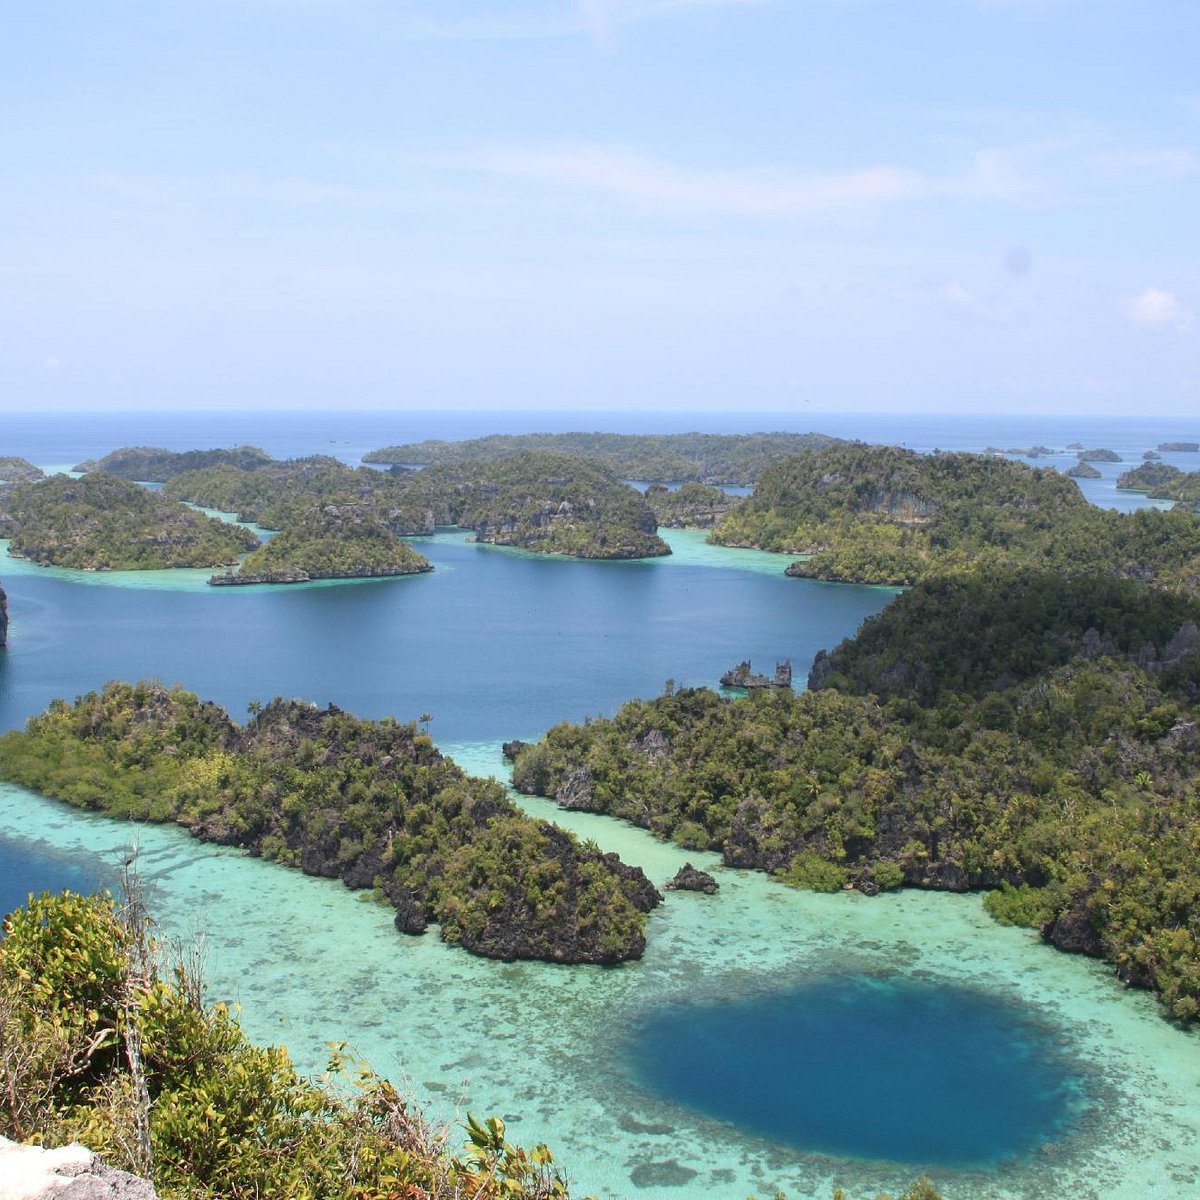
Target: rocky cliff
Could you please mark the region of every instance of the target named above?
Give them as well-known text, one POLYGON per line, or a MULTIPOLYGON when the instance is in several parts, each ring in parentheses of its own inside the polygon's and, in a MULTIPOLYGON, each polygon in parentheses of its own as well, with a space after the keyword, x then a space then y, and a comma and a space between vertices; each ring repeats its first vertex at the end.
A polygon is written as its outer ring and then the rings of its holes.
POLYGON ((2 586, 0 586, 0 647, 5 647, 7 640, 8 619, 7 604, 7 598, 2 586))

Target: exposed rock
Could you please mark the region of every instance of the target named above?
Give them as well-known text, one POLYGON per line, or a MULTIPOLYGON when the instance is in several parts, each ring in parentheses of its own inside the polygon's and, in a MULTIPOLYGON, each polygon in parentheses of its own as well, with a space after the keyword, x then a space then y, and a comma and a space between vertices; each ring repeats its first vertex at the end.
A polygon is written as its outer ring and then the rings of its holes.
POLYGON ((1188 655, 1195 655, 1200 656, 1200 633, 1195 622, 1187 621, 1180 628, 1167 644, 1164 650, 1163 658, 1165 665, 1172 665, 1188 655))
POLYGON ((592 784, 594 779, 586 767, 579 766, 567 774, 554 796, 555 801, 559 806, 568 810, 592 811, 594 805, 592 784))
POLYGON ((816 691, 823 687, 833 672, 833 665, 829 653, 825 650, 820 650, 815 657, 808 677, 807 686, 810 691, 816 691))
POLYGON ((641 753, 652 759, 660 759, 669 755, 671 748, 671 743, 662 730, 656 728, 648 731, 640 737, 632 740, 629 744, 630 751, 641 753))
POLYGON ((749 660, 744 660, 735 667, 725 672, 720 678, 720 686, 727 688, 736 688, 749 689, 775 687, 790 687, 792 679, 792 667, 789 659, 776 664, 774 676, 754 673, 749 660))
POLYGON ((502 752, 505 759, 509 761, 515 761, 519 753, 530 744, 518 739, 502 743, 502 752))
POLYGON ((1104 952, 1102 940, 1088 912, 1089 892, 1074 898, 1072 905, 1041 927, 1041 934, 1044 940, 1067 952, 1084 954, 1093 957, 1102 957, 1104 952))
POLYGON ((716 893, 719 886, 712 875, 696 868, 690 862, 685 864, 665 886, 666 890, 679 890, 699 892, 710 895, 716 893))
POLYGON ((644 912, 651 912, 663 899, 662 895, 640 868, 624 863, 615 852, 609 852, 602 855, 602 859, 617 876, 631 885, 630 896, 636 908, 644 912))
POLYGON ((395 925, 400 932, 411 934, 424 934, 427 928, 427 915, 424 907, 413 892, 408 889, 398 889, 391 894, 391 899, 396 908, 395 925))
POLYGON ((4 647, 7 642, 8 618, 7 601, 7 597, 2 586, 0 586, 0 647, 4 647))
POLYGON ((137 1176, 108 1167, 98 1156, 79 1144, 53 1149, 18 1144, 0 1136, 0 1195, 7 1200, 158 1200, 152 1183, 137 1176))

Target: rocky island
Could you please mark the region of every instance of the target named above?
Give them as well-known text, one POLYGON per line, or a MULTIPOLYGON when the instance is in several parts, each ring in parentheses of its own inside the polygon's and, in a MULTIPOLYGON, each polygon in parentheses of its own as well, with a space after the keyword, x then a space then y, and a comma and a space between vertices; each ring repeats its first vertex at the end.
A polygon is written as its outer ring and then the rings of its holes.
POLYGON ((753 689, 774 687, 779 688, 790 688, 792 684, 792 666, 789 659, 776 664, 774 675, 754 673, 749 660, 744 660, 734 667, 720 676, 720 686, 724 688, 741 689, 753 689))
POLYGON ((646 502, 653 511, 660 527, 703 529, 711 528, 740 502, 740 498, 729 494, 717 486, 688 481, 673 491, 661 484, 652 484, 645 493, 646 502))
POLYGON ((1080 450, 1077 457, 1082 462, 1094 462, 1117 463, 1122 461, 1120 456, 1110 449, 1102 448, 1080 450))
POLYGON ((1066 476, 1073 478, 1096 479, 1102 478, 1102 473, 1088 462, 1080 461, 1064 472, 1066 476))
POLYGON ((584 457, 605 466, 620 478, 663 483, 697 482, 720 485, 751 486, 764 467, 804 450, 836 444, 843 440, 823 434, 771 432, 729 435, 695 433, 648 435, 605 433, 570 432, 499 435, 456 441, 436 440, 384 447, 364 455, 363 462, 417 466, 493 461, 535 451, 584 457))
POLYGON ((1195 453, 1200 451, 1200 442, 1188 441, 1168 441, 1158 444, 1157 450, 1164 452, 1176 452, 1195 453))
POLYGON ((244 848, 251 854, 377 893, 395 908, 398 928, 415 934, 436 920, 443 938, 486 957, 610 964, 642 956, 645 915, 661 898, 642 872, 551 825, 522 815, 496 782, 469 777, 412 724, 360 720, 340 710, 278 699, 254 710, 250 722, 239 728, 220 707, 183 690, 148 682, 109 684, 72 702, 57 701, 24 729, 0 736, 0 777, 76 805, 126 819, 175 822, 202 840, 244 848))
POLYGON ((258 538, 246 529, 200 514, 180 503, 112 475, 96 474, 77 479, 61 474, 18 486, 0 496, 0 536, 10 537, 9 553, 42 564, 85 570, 147 570, 180 567, 217 567, 236 563, 240 555, 260 544, 258 538))
POLYGON ((1091 506, 1073 482, 1052 468, 1039 469, 994 456, 955 453, 923 455, 893 447, 878 447, 855 443, 807 453, 765 470, 752 496, 724 517, 710 536, 713 542, 809 555, 786 568, 788 575, 834 581, 903 585, 940 573, 1022 566, 1045 569, 1049 565, 1070 574, 1106 571, 1200 591, 1200 524, 1189 513, 1146 510, 1124 514, 1091 506))
POLYGON ((89 460, 76 465, 75 470, 80 473, 101 472, 112 474, 132 482, 164 482, 184 472, 218 466, 230 466, 240 469, 253 469, 267 465, 273 461, 267 453, 258 447, 245 445, 235 447, 177 452, 158 447, 124 447, 110 453, 98 460, 89 460))
POLYGON ((281 584, 327 579, 382 578, 424 573, 434 569, 427 559, 404 542, 360 506, 328 504, 297 517, 290 527, 269 539, 261 548, 248 555, 237 570, 214 576, 208 582, 216 587, 264 583, 281 584))
POLYGON ((7 646, 8 618, 7 596, 2 586, 0 586, 0 648, 7 646))
POLYGON ((990 889, 987 906, 998 920, 1035 926, 1056 947, 1105 958, 1127 984, 1154 990, 1173 1019, 1200 1018, 1200 861, 1194 853, 1195 780, 1200 769, 1200 606, 1190 598, 1124 580, 1009 573, 929 579, 898 598, 830 654, 818 656, 805 694, 766 688, 732 701, 706 689, 683 689, 623 706, 613 718, 556 727, 517 754, 513 778, 518 789, 633 821, 687 848, 719 850, 728 866, 764 869, 793 884, 825 890, 855 887, 866 892, 906 886, 947 890, 990 889))

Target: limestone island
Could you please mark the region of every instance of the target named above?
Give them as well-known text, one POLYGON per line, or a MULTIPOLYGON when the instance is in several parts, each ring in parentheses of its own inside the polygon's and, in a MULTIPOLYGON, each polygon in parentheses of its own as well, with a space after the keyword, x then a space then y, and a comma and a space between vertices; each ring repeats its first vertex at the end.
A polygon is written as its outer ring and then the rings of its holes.
POLYGON ((759 674, 752 672, 750 660, 744 660, 735 667, 722 674, 720 680, 720 687, 735 689, 790 688, 792 684, 792 666, 789 659, 776 664, 774 675, 759 674))
POLYGON ((1172 1020, 1200 1019, 1200 860, 1195 851, 1195 783, 1200 766, 1200 602, 1129 580, 1021 570, 968 572, 921 581, 813 666, 807 692, 762 688, 734 700, 707 689, 670 689, 656 699, 627 702, 613 717, 557 726, 515 755, 514 786, 570 807, 625 818, 689 849, 718 851, 728 867, 766 870, 788 884, 826 891, 855 888, 867 894, 904 886, 958 892, 985 888, 988 911, 1001 922, 1033 927, 1058 948, 1105 959, 1127 985, 1153 990, 1172 1020))
POLYGON ((0 586, 0 648, 7 646, 8 621, 8 615, 7 596, 2 586, 0 586))
POLYGON ((751 486, 766 466, 802 451, 837 444, 841 439, 818 433, 766 432, 730 435, 692 433, 643 435, 591 432, 568 432, 489 436, 459 441, 436 440, 384 447, 364 455, 364 463, 423 466, 494 461, 532 451, 549 452, 587 458, 611 470, 618 478, 663 483, 697 482, 720 485, 751 486))
POLYGON ((765 470, 752 495, 722 518, 709 537, 714 543, 809 555, 787 567, 789 576, 832 581, 907 586, 925 577, 1022 565, 1074 574, 1109 572, 1200 592, 1200 524, 1189 513, 1146 510, 1124 514, 1090 505, 1074 482, 1053 468, 1038 468, 996 456, 959 453, 920 454, 894 447, 850 443, 802 454, 765 470))
POLYGON ((1200 451, 1200 442, 1188 441, 1169 441, 1158 444, 1157 450, 1165 452, 1180 452, 1195 453, 1200 451))
POLYGON ((662 484, 650 484, 645 493, 645 500, 653 511, 660 527, 700 529, 711 529, 729 512, 741 502, 740 497, 732 496, 717 486, 688 481, 673 491, 662 484))
POLYGON ((82 570, 151 570, 180 567, 215 567, 236 564, 240 555, 258 546, 260 540, 249 530, 201 514, 176 501, 109 474, 96 474, 77 479, 60 474, 8 489, 0 496, 0 536, 10 537, 9 553, 42 564, 82 570))
POLYGON ((1095 462, 1118 463, 1123 460, 1114 450, 1102 448, 1080 450, 1077 457, 1083 462, 1095 462))
POLYGON ((645 916, 662 898, 642 872, 555 826, 523 815, 498 782, 469 777, 410 722, 360 720, 332 706, 323 709, 292 699, 251 706, 251 720, 239 728, 223 709, 178 687, 115 682, 72 702, 58 700, 24 729, 0 736, 0 777, 74 805, 123 819, 177 823, 201 840, 243 848, 251 854, 375 893, 395 909, 397 928, 415 934, 437 921, 443 939, 486 957, 578 963, 616 963, 643 955, 645 916))
MULTIPOLYGON (((471 530, 478 542, 584 558, 637 558, 670 554, 669 546, 658 537, 654 512, 641 495, 604 466, 587 459, 557 454, 524 452, 500 460, 437 465, 420 471, 353 469, 335 460, 319 457, 242 468, 220 466, 179 473, 165 484, 165 493, 194 504, 237 512, 243 518, 288 534, 312 524, 314 511, 354 516, 349 526, 360 530, 371 524, 395 536, 433 533, 438 526, 457 526, 471 530)), ((268 572, 309 571, 303 560, 275 561, 268 572)), ((247 566, 246 572, 263 573, 258 566, 247 566)))
POLYGON ((1102 478, 1102 473, 1096 468, 1087 462, 1080 461, 1065 471, 1065 475, 1072 478, 1094 479, 1098 479, 1102 478))

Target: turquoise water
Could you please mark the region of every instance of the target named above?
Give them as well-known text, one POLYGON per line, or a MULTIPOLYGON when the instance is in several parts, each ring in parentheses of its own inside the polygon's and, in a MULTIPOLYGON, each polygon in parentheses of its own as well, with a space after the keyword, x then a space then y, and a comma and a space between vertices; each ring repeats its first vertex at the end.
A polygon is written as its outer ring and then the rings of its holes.
MULTIPOLYGON (((399 937, 386 911, 341 887, 194 842, 176 830, 118 824, 0 785, 0 899, 6 906, 32 888, 103 881, 136 841, 152 904, 169 932, 204 942, 211 998, 238 1002, 253 1037, 286 1043, 304 1069, 323 1067, 327 1040, 344 1039, 427 1101, 436 1120, 498 1111, 522 1142, 548 1141, 585 1194, 742 1197, 751 1192, 825 1197, 836 1182, 856 1196, 900 1188, 928 1168, 953 1200, 1011 1200, 1059 1196, 1172 1199, 1193 1194, 1200 1179, 1200 1042, 1163 1022, 1148 997, 1123 991, 1104 966, 1047 950, 1032 933, 995 926, 971 895, 824 896, 790 891, 756 874, 723 870, 715 856, 676 850, 623 823, 520 797, 527 810, 557 820, 665 881, 688 859, 720 878, 716 897, 674 894, 650 918, 646 959, 612 970, 481 961, 435 939, 399 937), (798 1100, 775 1092, 786 1125, 717 1105, 699 1081, 676 1091, 665 1068, 699 1062, 716 1043, 731 1045, 744 1069, 753 1057, 736 1038, 758 1015, 758 1073, 739 1076, 748 1097, 812 1071, 811 1044, 834 1050, 811 1119, 829 1118, 835 1085, 850 1088, 835 1135, 812 1125, 797 1133, 798 1100), (879 1116, 865 1100, 913 1076, 923 1062, 963 1079, 954 1104, 921 1108, 908 1088, 879 1116), (657 1025, 680 1039, 656 1072, 633 1040, 657 1025), (917 1040, 906 1063, 888 1061, 887 1048, 907 1019, 917 1040), (869 1024, 884 1032, 865 1062, 869 1024), (846 995, 880 1005, 839 1010, 846 995), (994 1106, 967 1113, 965 1094, 994 1106), (1015 1090, 1026 1104, 994 1107, 1015 1090)), ((84 576, 0 558, 12 616, 10 648, 0 655, 0 728, 15 727, 57 695, 72 696, 116 676, 176 680, 242 714, 249 700, 298 695, 370 716, 433 714, 433 736, 469 770, 503 777, 499 740, 537 735, 553 722, 613 711, 628 696, 656 694, 665 682, 708 684, 745 656, 761 669, 790 656, 802 678, 814 653, 848 635, 892 593, 784 578, 785 558, 706 546, 701 535, 667 531, 675 555, 642 563, 585 563, 472 545, 455 532, 420 541, 436 572, 406 579, 285 588, 208 589, 206 571, 84 576)), ((301 421, 278 443, 218 427, 179 446, 260 439, 278 454, 317 450, 301 421)), ((1025 422, 1022 430, 971 428, 978 445, 1073 441, 1025 422)), ((63 431, 43 433, 43 462, 84 458, 63 431)), ((1189 431, 1143 425, 1121 435, 1138 449, 1189 431)), ((442 431, 435 425, 372 436, 364 425, 353 434, 367 446, 442 431)), ((93 450, 169 438, 132 428, 93 450)), ((1122 449, 1112 428, 1079 440, 1122 449)))

